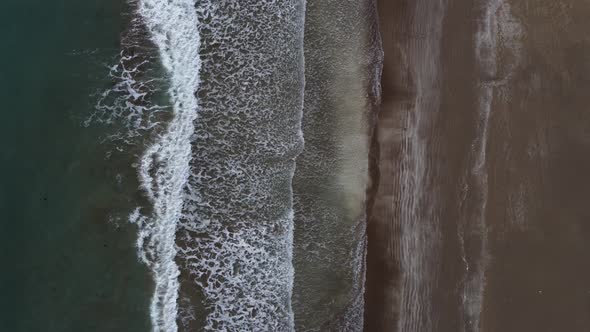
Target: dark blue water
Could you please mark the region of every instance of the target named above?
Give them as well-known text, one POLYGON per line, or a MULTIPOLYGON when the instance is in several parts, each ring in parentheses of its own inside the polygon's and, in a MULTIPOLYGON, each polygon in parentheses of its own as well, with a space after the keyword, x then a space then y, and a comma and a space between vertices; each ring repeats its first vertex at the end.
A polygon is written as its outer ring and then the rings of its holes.
POLYGON ((111 83, 104 65, 112 62, 119 49, 120 36, 126 25, 126 4, 118 0, 3 0, 0 7, 0 170, 0 331, 149 331, 149 300, 153 287, 147 270, 137 261, 135 245, 136 229, 124 220, 138 195, 134 171, 127 167, 135 156, 128 156, 123 152, 106 157, 112 146, 100 142, 108 129, 97 125, 86 128, 80 124, 92 111, 95 100, 91 95, 94 91, 107 88, 111 83))

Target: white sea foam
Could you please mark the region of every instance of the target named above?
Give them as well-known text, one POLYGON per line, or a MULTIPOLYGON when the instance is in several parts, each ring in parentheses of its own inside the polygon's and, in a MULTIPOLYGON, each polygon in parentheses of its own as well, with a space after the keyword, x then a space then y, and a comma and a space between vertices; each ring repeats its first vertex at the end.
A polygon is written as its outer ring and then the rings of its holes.
POLYGON ((490 116, 493 98, 494 86, 498 82, 497 71, 497 32, 498 28, 496 13, 501 4, 502 0, 486 0, 475 34, 475 57, 483 80, 479 87, 476 131, 477 135, 472 145, 472 163, 469 176, 473 181, 472 186, 465 185, 465 192, 469 191, 471 196, 476 197, 475 206, 474 220, 467 220, 465 225, 459 225, 459 237, 465 268, 465 276, 463 281, 462 302, 464 321, 463 331, 479 331, 480 317, 482 307, 485 278, 487 243, 487 229, 485 219, 488 191, 487 181, 486 154, 490 116), (479 252, 470 253, 471 258, 466 258, 465 247, 466 241, 464 233, 478 234, 479 252))
POLYGON ((111 138, 133 144, 155 137, 137 165, 141 185, 152 205, 152 209, 137 208, 128 218, 138 226, 138 256, 152 271, 155 287, 150 310, 154 331, 177 331, 177 322, 188 328, 196 321, 205 323, 200 328, 207 330, 261 330, 284 331, 293 330, 293 316, 290 302, 293 284, 292 239, 293 218, 291 181, 296 157, 302 149, 301 114, 303 94, 303 32, 304 0, 252 2, 245 6, 242 0, 217 1, 169 0, 130 0, 137 10, 130 34, 122 43, 128 46, 121 54, 117 65, 108 66, 115 85, 100 95, 96 111, 86 123, 94 121, 117 124, 125 127, 111 138), (167 93, 171 106, 156 105, 163 82, 169 86, 167 93), (186 285, 198 289, 198 295, 184 290, 186 277, 193 278, 186 285), (156 57, 160 59, 166 78, 154 66, 156 57), (195 98, 195 92, 204 92, 204 102, 195 98), (157 56, 151 53, 151 46, 157 48, 157 56), (200 81, 200 72, 207 80, 200 81), (145 43, 146 34, 152 42, 145 43), (160 112, 173 118, 159 116, 160 112))
POLYGON ((293 280, 292 251, 292 234, 293 222, 291 181, 295 165, 294 160, 302 149, 301 118, 303 83, 303 60, 302 47, 304 6, 301 0, 275 1, 254 1, 232 0, 224 1, 202 0, 196 6, 201 34, 202 80, 199 91, 199 116, 192 139, 193 153, 198 156, 191 164, 191 172, 185 194, 185 203, 178 233, 178 259, 183 273, 181 295, 192 299, 197 312, 192 323, 189 314, 185 323, 187 330, 196 325, 207 331, 293 331, 293 316, 290 303, 293 280))
MULTIPOLYGON (((151 269, 156 284, 150 308, 153 331, 164 331, 169 332, 177 330, 177 303, 179 284, 179 269, 175 261, 176 253, 175 236, 176 228, 182 213, 183 191, 190 173, 190 161, 192 157, 190 138, 194 131, 193 121, 197 118, 197 100, 194 95, 198 87, 200 64, 199 53, 200 39, 197 27, 198 22, 193 0, 140 0, 137 5, 137 12, 141 17, 149 33, 152 42, 157 46, 162 64, 168 75, 170 86, 168 92, 172 106, 173 117, 166 129, 145 152, 139 164, 138 170, 141 184, 154 207, 150 215, 141 216, 137 209, 130 218, 139 226, 138 248, 140 257, 151 269)), ((128 93, 133 98, 141 95, 136 93, 128 93)))
POLYGON ((126 51, 121 51, 117 58, 115 65, 108 66, 109 76, 114 83, 111 87, 95 94, 96 100, 94 111, 83 123, 87 126, 94 122, 110 125, 116 124, 121 126, 121 130, 117 130, 104 140, 119 141, 132 146, 137 143, 136 138, 161 124, 157 119, 158 114, 167 110, 165 106, 155 104, 150 97, 159 91, 156 80, 144 80, 137 77, 149 70, 150 61, 141 54, 127 54, 126 51))

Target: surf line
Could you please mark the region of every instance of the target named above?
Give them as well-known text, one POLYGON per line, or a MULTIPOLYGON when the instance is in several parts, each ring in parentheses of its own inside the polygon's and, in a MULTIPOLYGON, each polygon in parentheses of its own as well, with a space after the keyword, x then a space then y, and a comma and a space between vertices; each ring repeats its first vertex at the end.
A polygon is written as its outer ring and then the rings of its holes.
POLYGON ((138 208, 130 217, 130 221, 136 223, 139 229, 137 244, 139 257, 151 270, 156 286, 149 306, 153 332, 169 332, 179 330, 176 321, 178 312, 179 268, 174 260, 177 254, 175 241, 177 225, 182 215, 183 197, 183 190, 189 178, 192 153, 190 139, 195 129, 193 123, 198 117, 198 106, 195 94, 199 86, 200 79, 199 74, 201 63, 199 56, 200 38, 198 30, 198 21, 193 0, 138 0, 136 11, 144 23, 152 41, 157 47, 160 60, 169 80, 168 96, 172 107, 173 116, 166 129, 144 153, 139 163, 138 170, 141 186, 153 206, 152 212, 147 216, 141 216, 138 208))

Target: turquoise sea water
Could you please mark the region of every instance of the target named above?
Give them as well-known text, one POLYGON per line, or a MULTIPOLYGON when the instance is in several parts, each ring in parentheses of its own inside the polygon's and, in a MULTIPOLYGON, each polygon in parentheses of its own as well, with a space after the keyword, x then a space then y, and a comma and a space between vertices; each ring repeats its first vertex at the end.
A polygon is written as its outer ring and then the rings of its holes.
POLYGON ((121 32, 125 26, 125 2, 117 0, 44 0, 4 0, 0 6, 0 96, 1 104, 0 141, 0 256, 2 267, 0 275, 0 331, 146 331, 150 328, 148 308, 153 286, 146 268, 138 262, 135 245, 136 229, 124 219, 138 197, 135 171, 127 167, 134 156, 105 156, 113 148, 107 143, 100 143, 108 129, 95 125, 86 128, 80 124, 92 111, 95 101, 91 94, 110 85, 107 66, 118 53, 121 32))

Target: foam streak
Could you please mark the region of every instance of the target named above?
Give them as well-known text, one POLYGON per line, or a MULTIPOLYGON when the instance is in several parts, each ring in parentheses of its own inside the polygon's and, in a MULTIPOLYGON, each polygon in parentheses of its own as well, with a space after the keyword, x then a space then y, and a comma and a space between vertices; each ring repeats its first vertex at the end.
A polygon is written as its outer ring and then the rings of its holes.
POLYGON ((138 242, 140 258, 151 268, 155 282, 155 289, 150 308, 150 312, 154 331, 177 331, 177 303, 179 284, 178 280, 179 269, 174 260, 176 256, 175 238, 176 226, 181 216, 183 203, 183 190, 188 180, 192 153, 190 139, 194 131, 193 121, 197 118, 197 101, 194 94, 198 87, 200 63, 198 51, 200 42, 193 0, 143 0, 138 3, 138 13, 143 19, 153 43, 157 46, 163 66, 169 76, 170 87, 168 92, 172 106, 173 116, 166 131, 145 151, 139 166, 139 175, 142 186, 153 205, 153 213, 147 217, 140 217, 137 212, 132 215, 132 220, 138 224, 140 228, 138 242))

